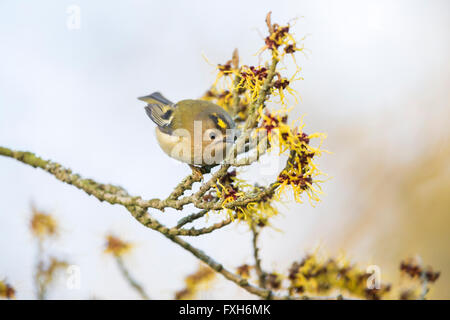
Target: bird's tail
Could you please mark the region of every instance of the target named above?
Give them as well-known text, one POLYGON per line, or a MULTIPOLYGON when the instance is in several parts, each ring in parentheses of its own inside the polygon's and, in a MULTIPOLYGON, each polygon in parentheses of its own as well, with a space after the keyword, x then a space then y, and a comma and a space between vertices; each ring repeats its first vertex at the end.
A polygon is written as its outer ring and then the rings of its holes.
POLYGON ((160 103, 164 105, 173 105, 173 103, 162 95, 162 94, 158 92, 155 92, 151 94, 146 96, 140 97, 138 99, 145 102, 150 103, 148 104, 155 103, 160 103))
POLYGON ((175 106, 171 101, 167 99, 158 92, 156 92, 147 96, 138 98, 138 99, 146 102, 149 104, 144 108, 147 114, 153 122, 157 124, 161 131, 166 133, 170 133, 171 129, 170 124, 172 120, 175 106))

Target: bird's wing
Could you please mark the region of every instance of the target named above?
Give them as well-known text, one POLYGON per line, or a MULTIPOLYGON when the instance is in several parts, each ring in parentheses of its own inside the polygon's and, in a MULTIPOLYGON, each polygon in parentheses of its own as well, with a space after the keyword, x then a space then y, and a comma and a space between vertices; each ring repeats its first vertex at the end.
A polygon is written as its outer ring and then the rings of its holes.
POLYGON ((173 114, 175 106, 171 101, 166 98, 159 92, 152 93, 152 94, 137 98, 140 100, 149 103, 145 108, 145 110, 150 119, 157 124, 161 131, 165 133, 170 134, 172 130, 170 125, 173 118, 173 114))
POLYGON ((162 132, 170 134, 172 130, 170 125, 172 121, 175 107, 172 105, 165 105, 158 103, 150 103, 145 107, 145 111, 152 121, 156 123, 162 132))

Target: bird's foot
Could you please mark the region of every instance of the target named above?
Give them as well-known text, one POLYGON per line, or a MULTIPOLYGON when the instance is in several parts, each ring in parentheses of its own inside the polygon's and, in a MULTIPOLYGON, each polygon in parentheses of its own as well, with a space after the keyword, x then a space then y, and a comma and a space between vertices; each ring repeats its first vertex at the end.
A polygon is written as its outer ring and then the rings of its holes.
POLYGON ((201 167, 197 167, 189 164, 190 169, 191 168, 193 176, 196 181, 200 181, 203 180, 203 172, 201 167))

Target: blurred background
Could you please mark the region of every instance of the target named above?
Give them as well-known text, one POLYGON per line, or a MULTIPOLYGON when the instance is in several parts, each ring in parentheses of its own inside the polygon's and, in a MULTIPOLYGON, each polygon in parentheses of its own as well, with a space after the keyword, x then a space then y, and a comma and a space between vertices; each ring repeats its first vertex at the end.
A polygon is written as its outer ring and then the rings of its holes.
MULTIPOLYGON (((214 63, 223 63, 230 59, 233 49, 238 47, 243 64, 257 64, 256 52, 263 44, 261 33, 266 34, 264 19, 267 12, 272 11, 272 21, 282 24, 297 17, 293 30, 298 39, 306 35, 307 56, 297 55, 304 80, 293 84, 303 99, 293 110, 294 117, 306 114, 306 132, 328 132, 324 147, 334 153, 320 158, 321 168, 333 178, 323 185, 326 194, 318 205, 287 203, 272 223, 277 229, 264 229, 261 236, 263 268, 285 272, 292 261, 319 247, 331 255, 342 252, 362 266, 373 264, 380 266, 383 281, 397 283, 399 261, 416 254, 442 273, 429 297, 450 299, 450 239, 448 228, 450 221, 450 140, 450 62, 450 1, 183 1, 150 2, 64 1, 31 2, 0 1, 0 40, 0 146, 35 152, 44 158, 54 160, 100 182, 119 184, 131 193, 148 198, 167 196, 175 185, 190 171, 188 167, 166 157, 156 144, 153 123, 147 118, 137 97, 159 90, 172 100, 200 97, 215 79, 214 68, 203 60, 202 52, 214 63), (74 7, 81 13, 78 28, 67 22, 74 7)), ((161 236, 137 223, 124 208, 103 203, 45 173, 0 156, 0 278, 5 277, 16 289, 18 299, 35 299, 33 283, 36 250, 29 231, 30 203, 54 215, 63 229, 48 250, 81 268, 81 288, 71 291, 62 281, 54 286, 48 297, 65 299, 108 298, 134 299, 138 297, 121 277, 116 265, 103 252, 106 233, 111 232, 136 245, 125 262, 146 288, 151 298, 170 299, 183 285, 184 277, 198 268, 198 261, 190 254, 161 236)), ((188 240, 231 268, 246 263, 252 264, 251 235, 246 227, 231 225, 213 234, 188 240)), ((219 277, 203 298, 252 298, 247 293, 219 277)), ((154 216, 168 223, 177 221, 181 213, 153 211, 154 216)))

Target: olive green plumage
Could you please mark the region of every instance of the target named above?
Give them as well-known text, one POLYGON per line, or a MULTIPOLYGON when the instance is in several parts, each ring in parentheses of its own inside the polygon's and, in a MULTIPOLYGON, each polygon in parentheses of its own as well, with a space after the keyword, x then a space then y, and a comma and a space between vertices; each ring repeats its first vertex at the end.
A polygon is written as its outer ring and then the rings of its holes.
POLYGON ((187 163, 204 165, 207 161, 219 162, 219 157, 213 160, 209 159, 217 153, 217 151, 221 151, 234 142, 236 135, 235 130, 236 126, 230 115, 221 107, 209 101, 188 99, 180 101, 175 104, 163 96, 158 91, 147 96, 138 99, 148 103, 145 109, 146 113, 157 126, 156 132, 158 141, 162 149, 170 156, 187 163), (198 152, 202 153, 208 146, 217 149, 208 158, 195 156, 194 153, 198 152), (180 148, 180 145, 191 150, 190 154, 181 156, 173 152, 174 149, 180 148), (201 131, 201 137, 193 138, 197 131, 200 125, 201 131), (201 140, 201 144, 197 143, 201 140))

